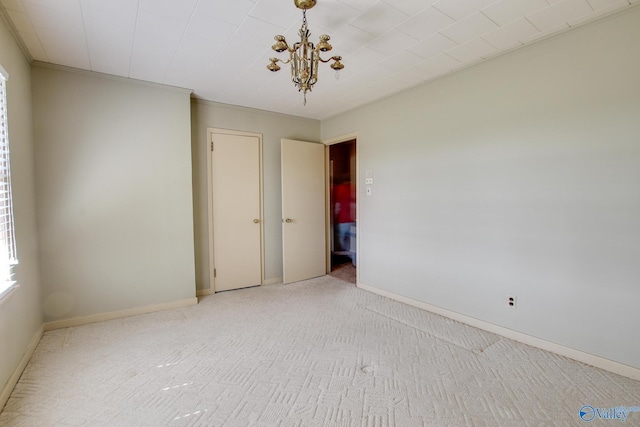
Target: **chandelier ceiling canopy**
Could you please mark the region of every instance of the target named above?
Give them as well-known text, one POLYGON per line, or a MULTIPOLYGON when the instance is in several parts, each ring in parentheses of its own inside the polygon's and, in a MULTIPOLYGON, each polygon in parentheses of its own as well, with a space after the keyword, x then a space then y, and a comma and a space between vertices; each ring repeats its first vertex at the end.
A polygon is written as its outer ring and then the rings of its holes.
POLYGON ((278 72, 281 68, 277 63, 290 64, 291 70, 291 80, 298 89, 304 96, 304 103, 306 106, 306 93, 312 90, 313 86, 318 80, 318 67, 320 62, 325 63, 332 61, 334 62, 329 66, 338 73, 344 66, 341 62, 342 56, 333 56, 325 60, 320 55, 321 52, 327 52, 333 49, 330 43, 329 45, 330 36, 324 34, 320 36, 317 46, 308 40, 311 35, 307 25, 306 10, 313 8, 316 4, 316 0, 294 0, 294 4, 303 11, 303 20, 302 25, 299 31, 300 40, 290 46, 283 35, 276 35, 274 38, 276 42, 272 47, 273 50, 279 53, 286 51, 289 53, 289 58, 285 60, 273 57, 267 67, 271 72, 278 72))

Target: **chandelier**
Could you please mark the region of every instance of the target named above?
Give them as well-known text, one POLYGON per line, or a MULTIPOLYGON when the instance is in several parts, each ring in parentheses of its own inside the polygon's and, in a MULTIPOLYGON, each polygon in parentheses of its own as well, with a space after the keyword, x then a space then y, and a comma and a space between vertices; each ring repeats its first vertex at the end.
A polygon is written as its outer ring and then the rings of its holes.
POLYGON ((281 68, 277 63, 291 64, 291 79, 300 92, 303 92, 304 98, 304 105, 306 105, 306 93, 312 90, 313 85, 318 81, 318 68, 319 62, 326 63, 330 61, 335 61, 329 66, 336 71, 336 75, 344 66, 341 62, 342 56, 334 56, 326 60, 320 57, 320 52, 328 52, 333 48, 329 43, 330 37, 326 34, 320 36, 319 44, 315 45, 308 40, 311 34, 307 27, 306 10, 315 6, 317 0, 294 0, 294 4, 299 8, 303 10, 303 22, 299 31, 300 41, 294 43, 293 47, 289 46, 284 36, 280 35, 275 36, 276 43, 272 47, 273 50, 279 53, 286 51, 289 53, 289 58, 285 60, 277 58, 270 58, 271 61, 267 67, 271 72, 278 72, 281 68))

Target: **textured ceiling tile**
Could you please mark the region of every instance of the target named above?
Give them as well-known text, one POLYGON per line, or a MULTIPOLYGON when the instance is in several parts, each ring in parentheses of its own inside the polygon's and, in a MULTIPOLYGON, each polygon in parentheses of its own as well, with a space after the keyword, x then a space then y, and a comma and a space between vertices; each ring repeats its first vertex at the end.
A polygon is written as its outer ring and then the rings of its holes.
POLYGON ((590 5, 594 10, 607 9, 614 9, 624 7, 630 4, 628 0, 587 0, 590 5))
POLYGON ((376 64, 386 59, 386 55, 365 46, 357 51, 350 55, 348 59, 351 63, 356 64, 360 63, 365 66, 376 64))
MULTIPOLYGON (((308 27, 314 34, 319 35, 322 33, 326 33, 330 34, 336 31, 358 16, 358 10, 340 3, 317 2, 319 3, 311 10, 307 12, 308 27)), ((302 14, 300 13, 295 25, 296 29, 300 27, 302 23, 302 14)))
MULTIPOLYGON (((237 76, 237 81, 242 82, 242 90, 251 93, 256 91, 265 86, 272 84, 275 79, 281 78, 281 76, 276 73, 268 72, 264 66, 259 68, 249 68, 237 76)), ((237 90, 232 86, 230 89, 234 91, 237 90)))
MULTIPOLYGON (((497 0, 439 0, 433 4, 433 6, 444 13, 448 16, 457 21, 462 19, 495 2, 497 0)), ((510 0, 515 1, 517 0, 510 0)))
POLYGON ((224 47, 216 45, 214 48, 208 40, 195 36, 186 34, 180 44, 173 57, 170 69, 178 66, 182 69, 189 67, 196 69, 206 69, 222 51, 224 47))
POLYGON ((605 5, 600 4, 600 7, 593 12, 568 21, 568 26, 574 27, 607 15, 611 13, 619 10, 622 8, 630 6, 627 0, 611 0, 605 5))
POLYGON ((497 52, 496 48, 481 38, 477 38, 454 48, 446 52, 447 54, 463 63, 473 63, 480 59, 490 57, 496 54, 497 52))
POLYGON ((114 38, 118 40, 130 39, 132 45, 136 27, 136 14, 123 14, 112 11, 89 8, 83 8, 83 16, 85 27, 85 31, 87 35, 107 41, 114 38))
POLYGON ((388 55, 393 55, 399 51, 414 45, 419 42, 418 40, 406 34, 396 30, 393 30, 374 40, 367 45, 370 48, 385 54, 388 55))
POLYGON ((369 81, 375 82, 379 81, 388 77, 397 71, 379 64, 375 64, 367 69, 365 78, 371 80, 369 81))
POLYGON ((538 12, 526 16, 538 29, 542 31, 553 28, 560 27, 568 22, 593 12, 593 10, 586 0, 562 0, 553 5, 538 12))
POLYGON ((116 19, 113 12, 89 8, 85 8, 83 12, 86 26, 86 38, 92 70, 94 71, 122 76, 128 75, 132 52, 135 28, 135 16, 127 17, 127 19, 116 19))
POLYGON ((405 89, 415 85, 415 82, 405 81, 393 75, 377 84, 377 90, 378 94, 384 96, 388 96, 404 90, 405 89))
POLYGON ((425 60, 423 58, 417 55, 408 51, 403 51, 398 53, 383 61, 379 64, 395 72, 404 69, 411 67, 425 60))
POLYGON ((426 70, 422 70, 412 66, 413 67, 406 68, 397 73, 393 75, 394 78, 401 79, 405 80, 412 83, 417 83, 425 81, 434 76, 426 70))
POLYGON ((199 0, 182 0, 178 1, 172 0, 138 0, 139 10, 147 11, 151 11, 156 14, 172 18, 173 19, 181 21, 188 22, 193 14, 195 7, 199 0))
POLYGON ((64 65, 87 70, 91 68, 85 39, 58 29, 48 28, 36 28, 40 40, 47 56, 52 63, 64 65))
POLYGON ((233 37, 242 40, 254 43, 260 43, 266 48, 270 46, 273 42, 273 36, 284 33, 286 29, 252 17, 247 17, 238 28, 233 37))
POLYGON ((187 34, 208 40, 214 49, 218 47, 222 48, 238 29, 238 26, 227 23, 205 15, 196 15, 191 20, 186 30, 187 34))
POLYGON ((6 10, 12 22, 18 32, 35 33, 35 30, 30 19, 26 12, 15 10, 6 10))
POLYGON ((247 15, 257 4, 248 0, 236 0, 230 1, 211 0, 207 1, 199 1, 194 14, 198 15, 203 14, 234 25, 240 25, 247 15))
POLYGON ((429 7, 402 24, 397 29, 417 39, 422 40, 429 37, 443 29, 448 27, 455 23, 455 21, 433 7, 429 7))
POLYGON ((426 59, 450 49, 456 46, 457 43, 445 36, 437 32, 436 34, 411 47, 408 50, 426 59))
POLYGON ((445 29, 440 32, 458 43, 464 43, 480 36, 499 27, 482 13, 475 13, 445 29))
POLYGON ((135 52, 131 62, 130 68, 129 77, 136 79, 157 83, 162 83, 170 62, 170 56, 161 54, 154 52, 142 51, 140 52, 135 52))
POLYGON ((544 38, 555 34, 559 32, 564 31, 570 28, 566 22, 555 27, 550 28, 543 31, 539 31, 535 33, 530 36, 520 40, 524 44, 528 44, 544 38))
POLYGON ((390 30, 409 18, 409 16, 381 1, 350 22, 352 25, 374 35, 379 36, 390 30))
POLYGON ((35 33, 20 33, 20 36, 28 50, 34 60, 45 62, 50 62, 50 61, 38 37, 35 33))
POLYGON ((231 38, 222 52, 216 59, 219 64, 223 65, 227 62, 235 64, 243 64, 246 66, 260 59, 266 51, 270 52, 272 56, 278 57, 282 59, 286 57, 285 53, 281 53, 279 54, 271 50, 268 45, 264 45, 236 38, 231 38))
POLYGON ((136 24, 134 42, 134 47, 137 52, 144 52, 144 51, 169 53, 172 55, 178 46, 187 26, 187 23, 151 13, 140 11, 136 24))
POLYGON ((413 15, 428 7, 432 5, 436 0, 383 0, 388 4, 409 15, 413 15))
MULTIPOLYGON (((302 22, 302 11, 296 7, 292 2, 285 1, 275 2, 259 1, 249 14, 249 16, 265 21, 277 26, 287 28, 292 24, 290 23, 299 20, 302 22)), ((309 15, 313 12, 309 11, 309 15)))
POLYGON ((101 73, 124 77, 128 77, 130 70, 130 55, 125 55, 131 52, 130 50, 127 52, 120 46, 111 45, 106 48, 94 52, 90 55, 91 69, 93 71, 101 73))
POLYGON ((77 1, 74 3, 65 2, 53 4, 57 7, 50 7, 29 3, 25 3, 28 15, 31 20, 34 27, 39 28, 49 28, 55 30, 61 30, 70 34, 74 34, 78 37, 82 36, 84 32, 84 27, 80 5, 77 1))
POLYGON ((345 25, 335 33, 331 35, 331 42, 334 47, 346 53, 350 53, 358 49, 373 40, 374 40, 375 36, 350 25, 345 25))
POLYGON ((163 80, 164 84, 192 89, 202 87, 211 58, 205 57, 195 57, 185 53, 179 49, 166 71, 163 80))
POLYGON ((378 0, 338 0, 338 2, 346 5, 355 9, 359 11, 364 11, 374 5, 378 0))
POLYGON ((521 40, 528 38, 539 31, 526 19, 521 19, 485 34, 481 37, 500 50, 507 49, 520 45, 521 45, 521 40))
MULTIPOLYGON (((226 102, 244 104, 281 111, 297 111, 302 98, 291 83, 286 67, 279 73, 270 73, 266 68, 269 56, 285 57, 270 50, 275 34, 285 34, 290 44, 299 39, 298 33, 303 13, 287 0, 0 0, 32 57, 37 60, 196 89, 196 96, 213 98, 222 94, 226 102), (285 105, 290 99, 277 94, 279 90, 293 93, 291 99, 295 107, 285 105), (260 97, 251 97, 255 91, 260 91, 260 97)), ((316 43, 320 34, 329 34, 334 48, 330 54, 343 56, 344 69, 341 80, 335 82, 333 70, 323 63, 316 91, 318 103, 304 113, 325 116, 336 109, 335 99, 353 92, 349 106, 379 97, 373 80, 386 80, 384 91, 398 89, 417 78, 427 81, 496 53, 484 42, 501 51, 532 42, 625 8, 638 0, 321 0, 308 13, 311 41, 316 43), (406 78, 398 77, 406 71, 406 78)))
POLYGON ((423 62, 416 65, 417 68, 428 71, 435 76, 448 72, 460 67, 462 64, 461 62, 445 54, 439 54, 435 56, 430 58, 423 62))
POLYGON ((523 18, 524 16, 543 9, 549 6, 546 0, 520 0, 516 1, 512 0, 501 0, 483 9, 482 12, 494 22, 499 25, 502 26, 523 18))
POLYGON ((390 76, 390 77, 380 82, 376 86, 376 90, 372 93, 374 94, 373 99, 380 99, 394 94, 403 90, 411 85, 410 83, 400 81, 390 76))
POLYGON ((138 2, 129 0, 111 0, 107 1, 103 0, 80 0, 80 3, 83 9, 90 8, 110 12, 116 12, 124 15, 133 13, 135 15, 138 10, 138 2))

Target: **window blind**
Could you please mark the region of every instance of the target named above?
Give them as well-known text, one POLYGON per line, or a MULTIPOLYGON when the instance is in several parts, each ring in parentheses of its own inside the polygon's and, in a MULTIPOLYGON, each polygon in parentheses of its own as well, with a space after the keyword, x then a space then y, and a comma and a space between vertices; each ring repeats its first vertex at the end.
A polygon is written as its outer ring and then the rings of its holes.
POLYGON ((17 263, 12 198, 10 170, 9 142, 8 129, 7 100, 7 80, 8 76, 2 67, 0 67, 0 294, 12 286, 13 282, 11 276, 11 266, 17 263))

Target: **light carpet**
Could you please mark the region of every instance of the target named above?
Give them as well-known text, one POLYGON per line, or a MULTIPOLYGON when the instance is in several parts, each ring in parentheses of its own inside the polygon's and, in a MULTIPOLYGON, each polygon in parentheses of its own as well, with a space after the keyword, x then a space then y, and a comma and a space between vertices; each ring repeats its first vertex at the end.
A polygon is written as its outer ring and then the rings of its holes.
MULTIPOLYGON (((0 417, 1 426, 490 426, 584 426, 578 411, 585 405, 601 408, 640 406, 640 382, 626 378, 494 335, 362 290, 329 276, 289 285, 274 285, 222 293, 203 298, 196 306, 46 332, 0 417)), ((625 425, 640 425, 640 413, 629 413, 625 425)), ((618 425, 619 420, 595 420, 589 425, 618 425)))

